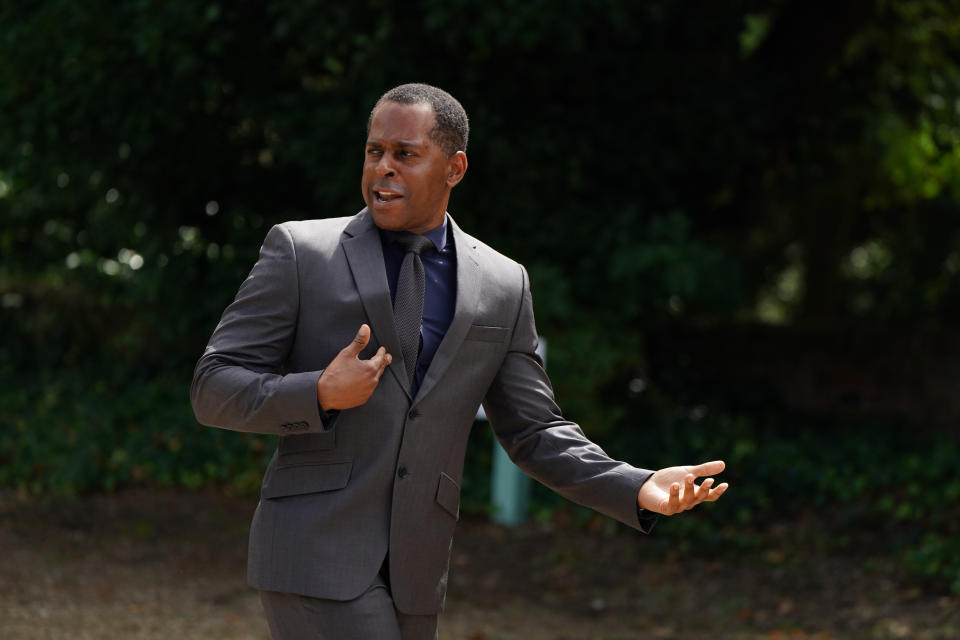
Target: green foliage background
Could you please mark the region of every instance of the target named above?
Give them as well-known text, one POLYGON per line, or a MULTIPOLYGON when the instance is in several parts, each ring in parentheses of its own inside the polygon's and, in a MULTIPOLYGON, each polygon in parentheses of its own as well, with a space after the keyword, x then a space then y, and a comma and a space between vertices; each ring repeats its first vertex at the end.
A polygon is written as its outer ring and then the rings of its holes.
MULTIPOLYGON (((645 367, 644 346, 649 329, 679 323, 775 323, 790 326, 878 326, 912 331, 955 326, 960 315, 960 7, 954 0, 855 0, 830 6, 793 0, 693 3, 671 0, 334 2, 275 0, 256 3, 7 1, 0 9, 0 324, 0 484, 26 495, 108 490, 132 484, 193 487, 215 484, 254 494, 272 440, 196 427, 185 398, 192 367, 219 315, 250 268, 269 225, 288 219, 348 215, 360 209, 359 170, 366 115, 380 93, 400 82, 425 81, 444 87, 460 99, 471 115, 470 171, 450 205, 461 227, 528 265, 532 278, 540 330, 550 339, 550 372, 566 412, 626 458, 651 467, 703 455, 727 458, 738 487, 714 519, 736 514, 737 526, 760 523, 772 509, 854 509, 838 526, 899 522, 918 539, 899 555, 942 584, 957 586, 957 485, 938 452, 957 451, 953 433, 926 431, 920 444, 891 426, 874 438, 869 424, 845 427, 788 416, 714 414, 692 425, 681 402, 652 388, 637 398, 626 386, 645 367)), ((723 529, 719 521, 696 519, 675 527, 723 529)))

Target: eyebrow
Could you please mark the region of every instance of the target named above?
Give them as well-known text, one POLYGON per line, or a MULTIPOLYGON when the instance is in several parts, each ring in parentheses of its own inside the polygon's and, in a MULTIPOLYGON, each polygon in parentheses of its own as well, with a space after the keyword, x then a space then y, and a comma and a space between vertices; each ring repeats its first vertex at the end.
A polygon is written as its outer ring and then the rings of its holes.
MULTIPOLYGON (((423 142, 417 142, 411 141, 402 140, 394 142, 393 145, 402 148, 419 148, 423 146, 423 142)), ((369 147, 376 147, 381 148, 385 146, 389 146, 378 140, 368 140, 366 144, 369 147)))

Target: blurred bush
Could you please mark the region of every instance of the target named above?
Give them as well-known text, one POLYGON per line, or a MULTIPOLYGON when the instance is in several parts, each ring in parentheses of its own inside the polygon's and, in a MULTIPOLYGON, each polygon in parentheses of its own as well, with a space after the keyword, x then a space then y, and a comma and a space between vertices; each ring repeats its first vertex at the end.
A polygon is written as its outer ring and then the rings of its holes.
POLYGON ((191 489, 215 485, 240 495, 257 495, 265 466, 275 447, 276 437, 244 434, 197 427, 187 402, 184 381, 179 378, 136 379, 118 370, 88 368, 80 376, 76 370, 68 370, 63 376, 49 375, 0 391, 0 481, 0 486, 14 489, 22 498, 41 496, 64 497, 96 491, 110 492, 126 486, 180 487, 191 489))
MULTIPOLYGON (((728 469, 716 479, 730 483, 731 489, 717 505, 704 505, 688 516, 660 519, 656 534, 643 541, 642 551, 654 555, 767 556, 779 563, 801 563, 812 553, 847 553, 866 562, 882 559, 884 565, 937 589, 960 594, 960 483, 954 469, 960 454, 960 443, 952 433, 919 430, 911 425, 893 421, 841 419, 779 411, 742 413, 702 405, 680 406, 652 390, 627 402, 628 411, 616 430, 598 441, 611 456, 655 469, 680 463, 725 459, 728 469)), ((615 523, 568 502, 538 484, 533 493, 533 512, 540 521, 608 527, 615 523)), ((465 482, 472 508, 482 510, 487 470, 473 465, 465 482)), ((489 448, 489 436, 477 435, 476 439, 489 448)))

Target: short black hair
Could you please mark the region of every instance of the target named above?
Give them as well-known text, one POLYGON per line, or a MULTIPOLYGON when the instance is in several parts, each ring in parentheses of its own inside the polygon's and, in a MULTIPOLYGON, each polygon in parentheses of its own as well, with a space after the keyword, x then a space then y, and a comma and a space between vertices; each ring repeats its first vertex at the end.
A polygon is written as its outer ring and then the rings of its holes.
POLYGON ((460 102, 447 92, 434 86, 420 83, 407 83, 389 90, 380 97, 372 110, 368 119, 367 130, 369 132, 374 112, 384 102, 389 101, 404 104, 429 104, 433 109, 437 123, 430 132, 431 139, 438 144, 448 157, 453 156, 458 151, 466 151, 469 133, 469 123, 467 115, 460 102))

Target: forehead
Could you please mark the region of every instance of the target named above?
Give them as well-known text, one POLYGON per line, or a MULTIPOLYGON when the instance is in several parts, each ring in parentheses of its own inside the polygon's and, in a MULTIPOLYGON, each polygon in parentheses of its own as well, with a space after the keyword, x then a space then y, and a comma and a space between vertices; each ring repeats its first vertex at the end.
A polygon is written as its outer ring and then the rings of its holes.
POLYGON ((386 101, 376 108, 371 119, 368 142, 378 142, 382 144, 388 144, 402 142, 425 144, 429 142, 429 134, 436 122, 432 106, 426 103, 406 104, 386 101))

